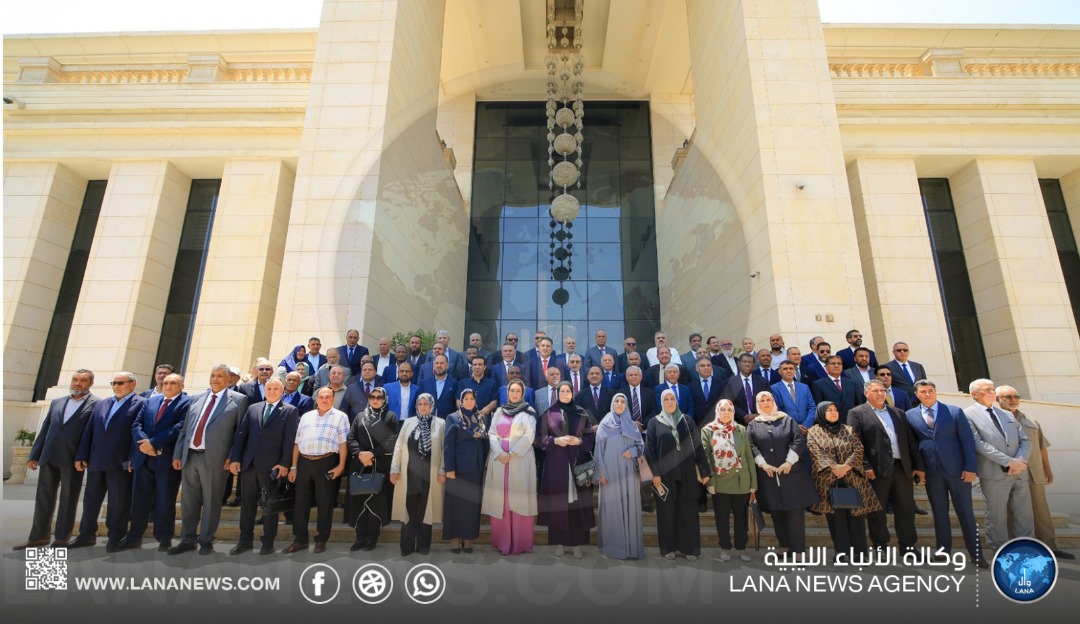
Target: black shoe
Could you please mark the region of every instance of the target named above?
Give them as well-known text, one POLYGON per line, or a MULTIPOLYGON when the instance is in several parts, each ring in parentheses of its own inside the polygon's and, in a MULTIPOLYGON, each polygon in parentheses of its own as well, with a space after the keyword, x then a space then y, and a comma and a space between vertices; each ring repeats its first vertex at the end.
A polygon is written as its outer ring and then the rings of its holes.
POLYGON ((116 553, 119 549, 119 542, 109 540, 106 545, 106 553, 111 554, 116 553))
POLYGON ((241 542, 229 551, 229 555, 239 555, 244 553, 253 549, 253 544, 246 542, 241 542))
POLYGON ((237 507, 241 505, 241 500, 238 496, 225 504, 225 506, 230 507, 237 507))
POLYGON ((69 549, 94 546, 96 543, 96 538, 91 535, 80 535, 66 545, 69 549))
POLYGON ((254 524, 256 526, 261 526, 263 522, 263 516, 260 515, 259 517, 255 519, 254 524))
POLYGON ((213 546, 211 542, 210 542, 200 544, 199 551, 199 555, 208 555, 214 552, 213 546))
POLYGON ((118 550, 141 549, 142 545, 142 540, 129 540, 123 537, 117 545, 118 550))
POLYGON ((980 557, 976 562, 977 567, 980 569, 990 569, 990 565, 984 558, 980 557))
POLYGON ((365 544, 362 548, 362 551, 367 552, 373 551, 376 547, 376 543, 367 543, 369 544, 365 544))
POLYGON ((365 541, 361 540, 357 540, 349 548, 350 552, 356 552, 364 549, 367 545, 365 541))
POLYGON ((812 515, 820 516, 823 515, 822 513, 814 510, 809 507, 808 507, 804 510, 812 515))
POLYGON ((168 552, 171 548, 171 541, 169 542, 165 542, 159 543, 157 550, 159 552, 168 552))
POLYGON ((429 554, 429 549, 427 548, 417 548, 416 552, 420 554, 425 556, 429 554))
POLYGON ((193 542, 186 542, 182 541, 177 545, 168 549, 167 552, 170 555, 174 555, 181 554, 186 552, 195 550, 197 545, 193 542))
POLYGON ((927 515, 930 513, 929 512, 917 506, 914 509, 914 513, 917 515, 927 515))
POLYGON ((45 540, 46 544, 53 548, 67 548, 69 545, 69 539, 56 539, 50 544, 48 544, 48 540, 45 540))
POLYGON ((474 551, 473 547, 463 547, 463 552, 467 554, 472 554, 474 551))
POLYGON ((1054 550, 1053 553, 1058 559, 1073 560, 1076 558, 1073 554, 1065 551, 1059 550, 1054 550))
POLYGON ((267 555, 273 553, 275 549, 273 544, 263 544, 259 552, 260 555, 267 555))
POLYGON ((707 513, 708 509, 707 505, 705 504, 701 504, 698 506, 698 510, 699 514, 707 513))

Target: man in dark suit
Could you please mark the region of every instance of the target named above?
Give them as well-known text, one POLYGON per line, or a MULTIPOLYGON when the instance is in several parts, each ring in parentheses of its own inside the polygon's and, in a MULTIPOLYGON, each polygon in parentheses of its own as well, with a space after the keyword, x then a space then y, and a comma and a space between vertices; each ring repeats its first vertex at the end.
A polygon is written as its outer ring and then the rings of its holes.
MULTIPOLYGON (((524 379, 527 387, 535 390, 546 386, 545 372, 548 367, 557 365, 553 351, 553 342, 551 338, 544 336, 539 341, 538 352, 536 356, 528 360, 523 371, 524 379)), ((559 367, 564 378, 567 379, 569 371, 563 367, 559 367)))
POLYGON ((264 400, 264 383, 274 374, 275 368, 272 363, 266 357, 261 357, 256 359, 254 366, 256 374, 256 378, 240 385, 238 391, 246 397, 249 403, 260 402, 264 400))
POLYGON ((813 387, 813 382, 827 377, 825 366, 827 360, 831 355, 831 345, 823 340, 819 340, 816 344, 812 353, 802 357, 801 365, 804 382, 813 387))
POLYGON ((814 424, 816 416, 816 405, 809 387, 802 383, 795 381, 796 364, 786 359, 778 370, 782 380, 770 387, 777 407, 795 420, 804 429, 808 429, 814 424))
POLYGON ((696 372, 697 354, 702 345, 703 338, 700 333, 695 332, 689 335, 689 349, 681 355, 679 363, 689 372, 692 378, 691 381, 697 381, 695 373, 696 372))
POLYGON ((897 389, 908 393, 913 402, 918 400, 914 393, 914 382, 928 378, 924 368, 920 363, 908 360, 910 351, 908 344, 904 342, 898 342, 893 345, 893 359, 885 364, 892 372, 893 386, 897 389))
POLYGON ((886 365, 879 365, 875 370, 875 378, 882 382, 885 387, 886 393, 886 402, 890 405, 895 407, 905 413, 913 406, 910 398, 907 392, 896 389, 892 386, 892 371, 886 365))
POLYGON ((586 376, 587 370, 583 368, 583 362, 580 355, 574 354, 568 358, 567 366, 560 366, 560 370, 562 374, 562 378, 570 383, 575 396, 587 385, 586 376))
POLYGON ((756 363, 755 357, 748 353, 742 353, 738 359, 740 372, 728 380, 720 397, 732 401, 735 409, 735 416, 738 422, 746 424, 751 420, 750 416, 756 414, 756 395, 761 392, 768 391, 769 387, 761 376, 752 374, 756 363))
POLYGON ((696 368, 698 375, 698 380, 690 385, 693 403, 695 410, 694 419, 699 427, 715 419, 715 407, 722 395, 723 389, 730 375, 723 375, 726 371, 714 367, 711 360, 708 356, 702 356, 697 359, 696 368))
MULTIPOLYGON (((665 345, 656 348, 656 356, 659 361, 659 363, 648 368, 643 375, 642 384, 651 388, 655 388, 666 381, 667 377, 665 370, 668 364, 674 364, 679 367, 679 383, 688 386, 690 382, 690 377, 687 371, 678 363, 673 361, 670 348, 665 345)), ((654 390, 654 394, 659 398, 660 392, 654 390)))
POLYGON ((447 355, 440 353, 434 356, 432 375, 419 382, 420 394, 429 393, 435 400, 434 409, 437 416, 444 419, 457 410, 457 382, 449 373, 449 364, 447 355))
POLYGON ((130 517, 132 474, 129 469, 132 443, 132 424, 147 400, 135 394, 137 379, 133 373, 123 371, 115 375, 111 383, 114 396, 95 405, 85 429, 75 459, 76 470, 87 473, 83 505, 83 513, 78 537, 68 544, 69 549, 95 545, 101 507, 107 494, 108 500, 106 523, 108 531, 107 553, 114 553, 127 530, 130 517))
POLYGON ((302 377, 299 372, 293 371, 286 375, 284 383, 284 401, 296 408, 301 415, 314 408, 314 402, 312 398, 301 393, 300 388, 302 377))
POLYGON ((846 421, 848 411, 865 401, 864 397, 856 394, 857 385, 849 380, 842 379, 842 362, 839 356, 829 356, 826 365, 827 372, 825 378, 818 379, 810 386, 815 402, 830 401, 836 404, 837 408, 841 415, 841 419, 846 421))
POLYGON ((384 368, 382 373, 377 375, 382 384, 387 384, 398 380, 397 371, 398 366, 403 362, 407 361, 408 355, 408 348, 404 345, 397 345, 394 349, 390 363, 384 368))
POLYGON ((213 542, 221 513, 221 500, 229 464, 229 455, 239 420, 246 411, 249 403, 245 395, 227 390, 228 366, 220 363, 212 368, 209 382, 210 388, 191 400, 173 455, 173 468, 182 471, 181 478, 184 494, 181 500, 182 527, 180 543, 167 551, 172 555, 194 550, 198 541, 200 556, 213 553, 213 542))
POLYGON ((627 396, 632 418, 643 432, 650 419, 658 413, 656 398, 651 389, 642 385, 642 372, 639 366, 632 366, 625 372, 625 384, 618 390, 627 396))
POLYGON ((400 422, 415 414, 415 402, 420 393, 418 385, 412 382, 413 369, 407 360, 398 366, 398 381, 389 383, 384 386, 387 393, 387 408, 398 416, 400 422))
MULTIPOLYGON (((847 332, 845 336, 849 346, 835 353, 842 358, 844 369, 846 370, 855 366, 855 350, 861 347, 863 342, 861 332, 855 328, 847 332)), ((872 369, 877 367, 878 363, 875 353, 871 350, 867 349, 870 356, 870 362, 869 367, 872 369)))
MULTIPOLYGON (((365 347, 359 344, 360 333, 355 329, 349 329, 346 334, 346 344, 341 346, 337 347, 341 364, 350 370, 351 376, 359 376, 363 357, 369 354, 369 350, 365 347)), ((417 340, 417 349, 419 349, 419 337, 415 337, 417 340)))
POLYGON ((802 367, 802 357, 801 350, 797 347, 792 346, 786 350, 786 359, 791 362, 795 367, 794 381, 802 383, 808 387, 814 379, 810 378, 804 377, 804 371, 802 367))
MULTIPOLYGON (((907 423, 906 416, 895 408, 886 405, 884 385, 875 379, 865 385, 865 403, 851 409, 846 418, 846 422, 860 439, 864 449, 864 470, 880 502, 881 509, 868 515, 869 534, 875 548, 888 547, 890 539, 885 509, 892 504, 898 544, 905 551, 914 548, 917 538, 915 523, 914 483, 925 480, 924 462, 914 435, 907 423)), ((831 356, 829 364, 839 360, 839 356, 831 356)), ((829 381, 819 379, 816 384, 829 381)))
POLYGON ((734 345, 732 340, 728 338, 718 339, 720 351, 710 356, 715 369, 722 370, 726 369, 730 374, 730 376, 735 376, 739 374, 738 358, 734 354, 734 345))
POLYGON ((640 367, 644 356, 637 349, 637 340, 633 337, 629 336, 624 339, 624 351, 616 356, 616 367, 619 372, 624 375, 630 366, 635 365, 640 367), (636 364, 630 361, 630 354, 636 354, 638 359, 636 364))
POLYGON ((683 368, 671 361, 664 369, 665 381, 652 388, 658 411, 662 411, 662 396, 665 390, 671 390, 675 393, 679 410, 689 418, 694 418, 695 412, 693 401, 693 395, 688 385, 680 383, 680 374, 683 368))
MULTIPOLYGON (((542 338, 546 337, 546 332, 542 330, 537 330, 535 333, 533 338, 534 342, 534 347, 523 353, 525 362, 526 363, 534 357, 538 356, 540 343, 542 338)), ((507 339, 508 343, 510 340, 510 336, 508 333, 507 339)), ((557 355, 553 353, 552 355, 557 355)))
POLYGON ((72 374, 68 395, 52 401, 33 445, 27 464, 29 470, 41 469, 36 491, 33 523, 27 542, 15 546, 14 550, 50 545, 53 513, 56 509, 56 539, 52 541, 52 547, 62 547, 67 545, 74 527, 76 512, 84 473, 75 469, 75 458, 83 432, 98 398, 90 392, 94 379, 94 373, 87 369, 79 369, 72 374))
POLYGON ((506 334, 503 342, 498 349, 489 356, 488 360, 489 368, 493 369, 497 365, 505 359, 503 356, 503 346, 509 344, 513 347, 511 351, 511 362, 523 367, 527 359, 525 354, 518 350, 518 339, 516 334, 511 332, 506 334))
POLYGON ((607 332, 603 329, 598 329, 595 333, 595 344, 587 350, 584 357, 585 364, 589 369, 593 366, 600 366, 603 370, 602 361, 604 354, 612 356, 613 368, 618 354, 615 350, 607 345, 607 332))
POLYGON ((314 375, 322 365, 328 362, 326 355, 321 353, 321 339, 317 337, 310 337, 307 346, 307 358, 311 365, 311 369, 308 375, 314 375))
POLYGON ((589 368, 587 375, 588 384, 575 396, 574 402, 592 413, 598 424, 611 410, 611 404, 615 391, 603 385, 603 375, 601 369, 597 366, 589 368))
MULTIPOLYGON (((253 549, 255 518, 261 490, 269 484, 272 471, 279 478, 287 478, 297 427, 301 414, 297 408, 283 400, 284 386, 275 377, 266 384, 266 401, 250 405, 241 419, 234 438, 230 455, 230 471, 240 479, 242 500, 239 524, 240 534, 237 545, 229 551, 232 556, 253 549)), ((273 553, 278 524, 278 513, 265 513, 263 517, 263 530, 260 555, 273 553)))
POLYGON ((864 347, 857 347, 854 354, 855 364, 853 367, 847 368, 842 372, 842 377, 851 381, 857 385, 858 394, 862 394, 863 388, 866 382, 876 378, 874 367, 870 367, 870 350, 864 347))
POLYGON ((497 388, 507 385, 509 369, 514 366, 522 366, 516 360, 516 350, 513 344, 509 343, 504 343, 500 350, 500 354, 493 356, 495 360, 489 360, 489 375, 495 382, 497 388))
POLYGON ((781 377, 777 371, 772 365, 772 352, 768 349, 758 349, 757 365, 754 372, 755 376, 759 376, 766 381, 768 386, 770 386, 781 381, 781 377))
MULTIPOLYGON (((446 347, 442 344, 437 342, 433 346, 432 351, 427 354, 425 362, 420 367, 416 375, 416 383, 420 384, 427 379, 434 376, 434 356, 441 355, 446 356, 449 362, 449 357, 446 352, 446 347)), ((448 373, 453 378, 453 369, 448 367, 448 373)))
MULTIPOLYGON (((346 414, 350 419, 350 424, 356 416, 365 410, 368 404, 368 398, 372 389, 385 385, 376 373, 375 363, 366 361, 362 366, 359 378, 354 379, 347 388, 338 409, 346 414)), ((300 411, 300 416, 315 408, 313 401, 307 409, 300 411)))
POLYGON ((159 544, 159 553, 169 550, 175 527, 176 501, 182 474, 171 466, 176 443, 188 409, 190 398, 185 392, 183 377, 177 374, 170 374, 164 380, 162 386, 163 394, 147 400, 132 425, 131 432, 134 445, 131 462, 133 476, 130 527, 119 545, 120 550, 141 548, 143 536, 148 524, 152 502, 154 506, 154 536, 159 544))
POLYGON ((174 372, 174 367, 170 364, 164 363, 159 365, 155 368, 154 379, 154 385, 150 388, 139 393, 139 396, 147 399, 162 394, 162 384, 165 377, 174 372))
POLYGON ((615 357, 610 354, 605 353, 601 358, 600 366, 602 375, 602 384, 607 387, 613 390, 617 390, 623 383, 624 379, 623 375, 617 372, 615 368, 615 357))
MULTIPOLYGON (((561 372, 559 368, 553 367, 549 367, 546 372, 546 378, 548 385, 534 392, 535 402, 535 409, 538 415, 542 415, 550 406, 558 402, 557 391, 557 387, 561 381, 561 372)), ((537 457, 542 457, 542 451, 538 449, 537 457)))
MULTIPOLYGON (((436 334, 436 344, 442 344, 444 353, 448 360, 448 373, 450 377, 456 380, 468 377, 470 368, 463 352, 455 350, 450 347, 450 333, 446 330, 439 330, 436 334)), ((435 355, 434 348, 427 355, 427 361, 430 362, 435 355)))
MULTIPOLYGON (((469 346, 476 347, 478 355, 484 358, 485 363, 489 362, 491 357, 495 354, 485 349, 482 336, 478 333, 472 333, 469 337, 469 346)), ((470 359, 467 363, 471 366, 472 361, 470 359)))
POLYGON ((926 490, 934 520, 936 548, 948 553, 952 551, 952 531, 949 510, 950 498, 963 534, 965 545, 972 560, 981 568, 990 568, 980 550, 972 499, 972 485, 976 478, 977 456, 974 436, 964 414, 959 408, 938 402, 935 383, 925 380, 918 380, 915 389, 919 404, 906 412, 907 423, 916 439, 926 470, 926 490))

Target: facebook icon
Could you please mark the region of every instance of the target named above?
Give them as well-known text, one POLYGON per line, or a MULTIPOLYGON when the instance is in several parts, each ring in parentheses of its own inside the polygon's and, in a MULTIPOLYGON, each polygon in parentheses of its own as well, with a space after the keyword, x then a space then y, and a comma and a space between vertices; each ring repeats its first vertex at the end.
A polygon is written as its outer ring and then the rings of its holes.
POLYGON ((322 563, 317 563, 309 566, 300 574, 299 584, 301 593, 306 600, 314 604, 325 604, 335 599, 340 590, 340 578, 335 570, 329 565, 322 563))

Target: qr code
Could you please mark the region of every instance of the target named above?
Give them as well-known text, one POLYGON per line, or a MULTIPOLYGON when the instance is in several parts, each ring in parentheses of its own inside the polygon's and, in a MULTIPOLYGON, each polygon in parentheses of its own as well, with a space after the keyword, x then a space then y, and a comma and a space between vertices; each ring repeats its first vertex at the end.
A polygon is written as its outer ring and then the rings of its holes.
POLYGON ((67 548, 46 548, 27 548, 26 553, 26 577, 25 586, 26 590, 67 590, 68 561, 67 560, 67 548))

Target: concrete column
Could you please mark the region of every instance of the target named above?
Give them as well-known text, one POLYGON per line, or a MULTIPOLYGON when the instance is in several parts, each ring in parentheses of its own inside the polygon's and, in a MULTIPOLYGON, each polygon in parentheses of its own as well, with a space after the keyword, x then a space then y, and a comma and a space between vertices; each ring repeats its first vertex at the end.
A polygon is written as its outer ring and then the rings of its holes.
POLYGON ((891 346, 898 341, 907 342, 912 350, 912 359, 923 364, 929 377, 943 390, 957 388, 949 337, 914 161, 908 158, 885 158, 863 157, 855 160, 847 168, 849 184, 871 322, 869 333, 880 364, 892 359, 891 346))
POLYGON ((693 146, 671 184, 657 222, 661 300, 678 303, 678 309, 663 308, 663 325, 671 335, 685 335, 689 330, 720 331, 735 336, 749 335, 761 342, 772 332, 781 331, 788 345, 802 345, 816 333, 836 338, 852 327, 867 328, 870 323, 824 38, 816 3, 810 0, 786 0, 774 2, 687 0, 687 10, 697 126, 693 146))
POLYGON ((201 380, 214 364, 223 362, 247 370, 256 357, 267 356, 276 361, 285 355, 269 352, 279 288, 291 199, 294 189, 294 173, 281 160, 231 160, 226 162, 215 215, 188 361, 187 371, 201 380))
POLYGON ((4 164, 4 398, 9 401, 30 401, 66 266, 88 181, 58 163, 34 162, 4 164))
POLYGON ((94 370, 97 375, 95 390, 99 395, 105 392, 112 373, 125 369, 138 375, 140 388, 146 389, 151 381, 174 266, 185 215, 191 180, 166 160, 116 162, 112 167, 63 364, 58 392, 62 392, 73 371, 82 367, 94 370))
POLYGON ((304 284, 305 289, 282 288, 278 298, 271 352, 279 353, 315 334, 328 346, 342 344, 346 328, 360 329, 363 343, 371 345, 377 337, 405 329, 442 327, 460 336, 464 323, 468 220, 463 200, 435 133, 444 13, 444 2, 397 2, 389 0, 326 0, 322 14, 283 264, 282 284, 304 284))
MULTIPOLYGON (((1019 158, 977 159, 949 179, 991 377, 996 382, 1015 386, 1026 397, 1038 401, 1080 402, 1080 344, 1033 161, 1019 158)), ((958 380, 962 385, 971 380, 958 380)))

